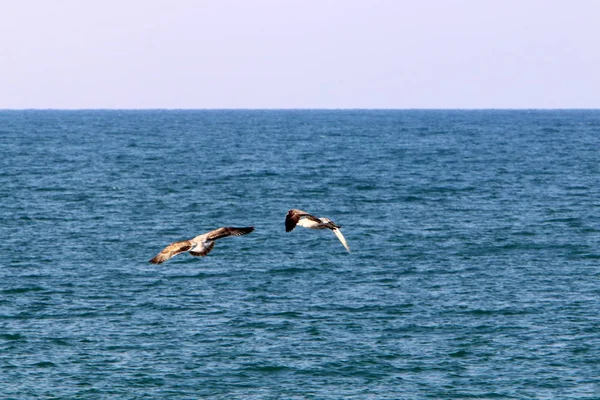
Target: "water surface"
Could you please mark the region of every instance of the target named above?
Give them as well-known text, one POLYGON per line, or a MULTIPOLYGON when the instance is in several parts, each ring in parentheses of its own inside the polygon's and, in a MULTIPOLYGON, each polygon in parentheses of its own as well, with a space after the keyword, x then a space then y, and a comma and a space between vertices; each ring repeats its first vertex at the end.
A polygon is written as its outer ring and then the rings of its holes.
POLYGON ((600 111, 0 111, 0 251, 0 397, 17 399, 62 398, 115 398, 330 399, 599 398, 600 388, 600 111), (181 255, 158 267, 147 262, 167 244, 225 225, 257 227, 251 235, 221 240, 205 259, 181 255), (298 229, 285 234, 283 221, 289 208, 300 208, 340 223, 353 253, 348 254, 332 233, 298 229))

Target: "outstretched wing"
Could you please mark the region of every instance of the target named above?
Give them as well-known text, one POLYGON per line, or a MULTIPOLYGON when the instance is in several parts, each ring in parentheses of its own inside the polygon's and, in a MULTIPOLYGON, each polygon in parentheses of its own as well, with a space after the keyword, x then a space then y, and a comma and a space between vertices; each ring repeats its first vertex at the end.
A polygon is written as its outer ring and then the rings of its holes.
POLYGON ((212 241, 216 240, 230 236, 239 236, 247 234, 253 231, 255 227, 222 227, 208 233, 206 240, 210 240, 212 241))
POLYGON ((350 249, 346 241, 339 228, 336 228, 332 229, 333 232, 343 245, 349 253, 350 251, 350 249))
POLYGON ((159 264, 164 262, 168 260, 174 256, 180 253, 190 250, 192 246, 191 242, 186 240, 186 241, 175 242, 171 244, 166 247, 157 255, 152 259, 148 262, 155 264, 159 264))
POLYGON ((211 242, 201 251, 191 251, 188 253, 194 256, 205 256, 212 250, 215 245, 215 242, 211 242))
POLYGON ((320 219, 304 211, 296 209, 292 209, 288 211, 286 216, 285 223, 286 232, 289 232, 293 230, 301 218, 304 217, 314 221, 320 224, 323 222, 320 219))

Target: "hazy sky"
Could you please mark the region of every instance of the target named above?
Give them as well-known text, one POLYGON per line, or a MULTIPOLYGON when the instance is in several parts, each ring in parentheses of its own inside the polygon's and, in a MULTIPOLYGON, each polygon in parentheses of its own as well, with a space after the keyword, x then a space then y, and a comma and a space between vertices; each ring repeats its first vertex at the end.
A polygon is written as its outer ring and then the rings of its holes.
POLYGON ((600 0, 199 0, 0 0, 0 108, 600 108, 600 0))

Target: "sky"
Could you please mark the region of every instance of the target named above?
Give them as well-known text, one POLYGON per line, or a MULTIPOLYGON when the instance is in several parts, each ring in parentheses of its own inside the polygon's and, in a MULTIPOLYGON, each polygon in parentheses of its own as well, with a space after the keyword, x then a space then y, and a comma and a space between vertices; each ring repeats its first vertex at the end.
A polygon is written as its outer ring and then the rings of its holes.
POLYGON ((245 108, 274 109, 305 108, 382 108, 391 109, 424 108, 600 108, 600 0, 165 0, 0 0, 0 109, 125 109, 172 108, 199 109, 245 108))

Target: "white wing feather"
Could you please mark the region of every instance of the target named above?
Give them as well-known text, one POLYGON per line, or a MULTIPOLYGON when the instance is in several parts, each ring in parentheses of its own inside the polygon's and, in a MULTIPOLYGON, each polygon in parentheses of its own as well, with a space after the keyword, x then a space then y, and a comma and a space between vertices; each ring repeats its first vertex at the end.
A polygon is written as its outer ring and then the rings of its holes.
POLYGON ((340 230, 341 229, 336 228, 332 230, 334 233, 346 249, 349 253, 350 251, 350 249, 343 235, 340 230))

